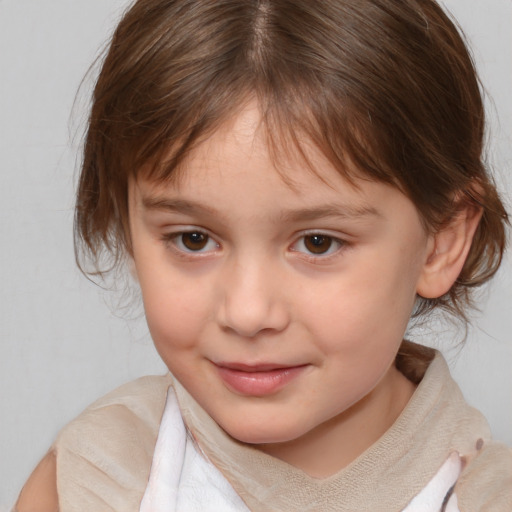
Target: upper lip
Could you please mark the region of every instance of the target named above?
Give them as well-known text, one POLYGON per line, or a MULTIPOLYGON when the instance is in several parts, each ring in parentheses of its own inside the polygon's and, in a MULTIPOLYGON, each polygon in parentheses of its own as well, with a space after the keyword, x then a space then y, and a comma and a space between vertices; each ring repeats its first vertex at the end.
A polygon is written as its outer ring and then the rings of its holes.
POLYGON ((265 372, 279 370, 284 370, 297 367, 304 366, 306 365, 302 364, 287 364, 265 363, 250 364, 235 362, 217 362, 215 366, 232 370, 241 371, 250 373, 261 372, 265 372))

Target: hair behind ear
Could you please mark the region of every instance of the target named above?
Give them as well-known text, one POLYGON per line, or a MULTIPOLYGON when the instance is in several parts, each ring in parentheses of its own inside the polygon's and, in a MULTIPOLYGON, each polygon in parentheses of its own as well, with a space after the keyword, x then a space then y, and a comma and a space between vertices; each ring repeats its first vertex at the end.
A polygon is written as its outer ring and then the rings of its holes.
POLYGON ((487 282, 497 271, 501 263, 506 244, 506 227, 509 223, 508 215, 492 180, 487 177, 471 185, 458 195, 458 200, 454 201, 453 215, 432 234, 433 249, 425 266, 421 282, 418 287, 418 294, 422 299, 418 303, 414 316, 419 316, 439 307, 466 321, 465 307, 472 305, 471 290, 487 282))

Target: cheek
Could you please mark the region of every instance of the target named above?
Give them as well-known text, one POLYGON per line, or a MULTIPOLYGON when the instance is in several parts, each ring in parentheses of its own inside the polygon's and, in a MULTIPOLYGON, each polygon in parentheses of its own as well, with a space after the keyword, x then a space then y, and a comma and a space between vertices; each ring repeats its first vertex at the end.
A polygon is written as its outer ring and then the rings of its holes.
POLYGON ((170 350, 177 350, 190 348, 194 345, 209 315, 209 300, 203 289, 201 291, 194 281, 180 279, 178 275, 170 276, 163 273, 155 272, 148 276, 142 276, 139 280, 141 287, 147 323, 154 342, 160 353, 170 350))
POLYGON ((362 351, 370 355, 381 347, 386 350, 391 346, 395 348, 402 340, 415 301, 415 279, 408 280, 398 264, 392 266, 383 264, 382 260, 371 258, 368 262, 361 261, 357 272, 351 272, 349 276, 336 282, 332 282, 315 291, 313 305, 304 304, 301 313, 307 320, 316 340, 323 340, 325 351, 362 351))

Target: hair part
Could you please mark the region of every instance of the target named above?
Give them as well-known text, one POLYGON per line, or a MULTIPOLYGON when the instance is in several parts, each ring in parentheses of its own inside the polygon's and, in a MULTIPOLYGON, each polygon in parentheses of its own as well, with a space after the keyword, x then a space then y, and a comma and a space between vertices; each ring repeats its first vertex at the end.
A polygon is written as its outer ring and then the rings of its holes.
POLYGON ((485 122, 481 93, 472 59, 457 28, 433 0, 316 0, 139 0, 127 11, 114 34, 94 90, 77 197, 75 224, 75 244, 78 264, 90 259, 99 274, 105 250, 115 267, 131 249, 128 213, 128 181, 142 173, 155 180, 169 180, 184 171, 187 155, 220 126, 234 116, 250 98, 257 98, 270 149, 276 160, 288 147, 308 159, 302 141, 313 143, 343 175, 352 180, 351 167, 366 178, 395 185, 414 202, 428 231, 436 232, 466 204, 484 211, 469 255, 457 282, 447 294, 436 299, 419 299, 416 314, 424 314, 439 306, 465 319, 464 309, 470 302, 470 290, 488 280, 498 269, 504 252, 507 214, 482 159, 485 122))

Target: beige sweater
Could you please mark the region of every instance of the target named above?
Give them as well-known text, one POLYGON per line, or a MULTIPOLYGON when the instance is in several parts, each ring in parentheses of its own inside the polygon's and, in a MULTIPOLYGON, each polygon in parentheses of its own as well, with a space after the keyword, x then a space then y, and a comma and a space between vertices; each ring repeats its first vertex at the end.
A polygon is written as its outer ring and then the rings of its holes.
MULTIPOLYGON (((454 450, 465 456, 466 465, 456 488, 460 511, 512 512, 512 454, 509 448, 491 440, 488 426, 480 413, 466 404, 457 386, 451 378, 445 361, 438 353, 430 364, 413 397, 393 426, 372 446, 350 465, 327 479, 314 479, 301 471, 248 445, 233 440, 207 415, 178 383, 174 385, 186 425, 207 456, 221 471, 253 512, 317 510, 322 511, 400 511, 429 481, 454 450)), ((161 377, 145 377, 121 387, 93 404, 61 432, 54 446, 57 456, 57 478, 61 512, 96 511, 134 512, 138 510, 147 482, 160 421, 168 388, 173 379, 168 375, 161 377)), ((408 366, 416 376, 408 374, 413 380, 421 378, 423 360, 408 366)))

